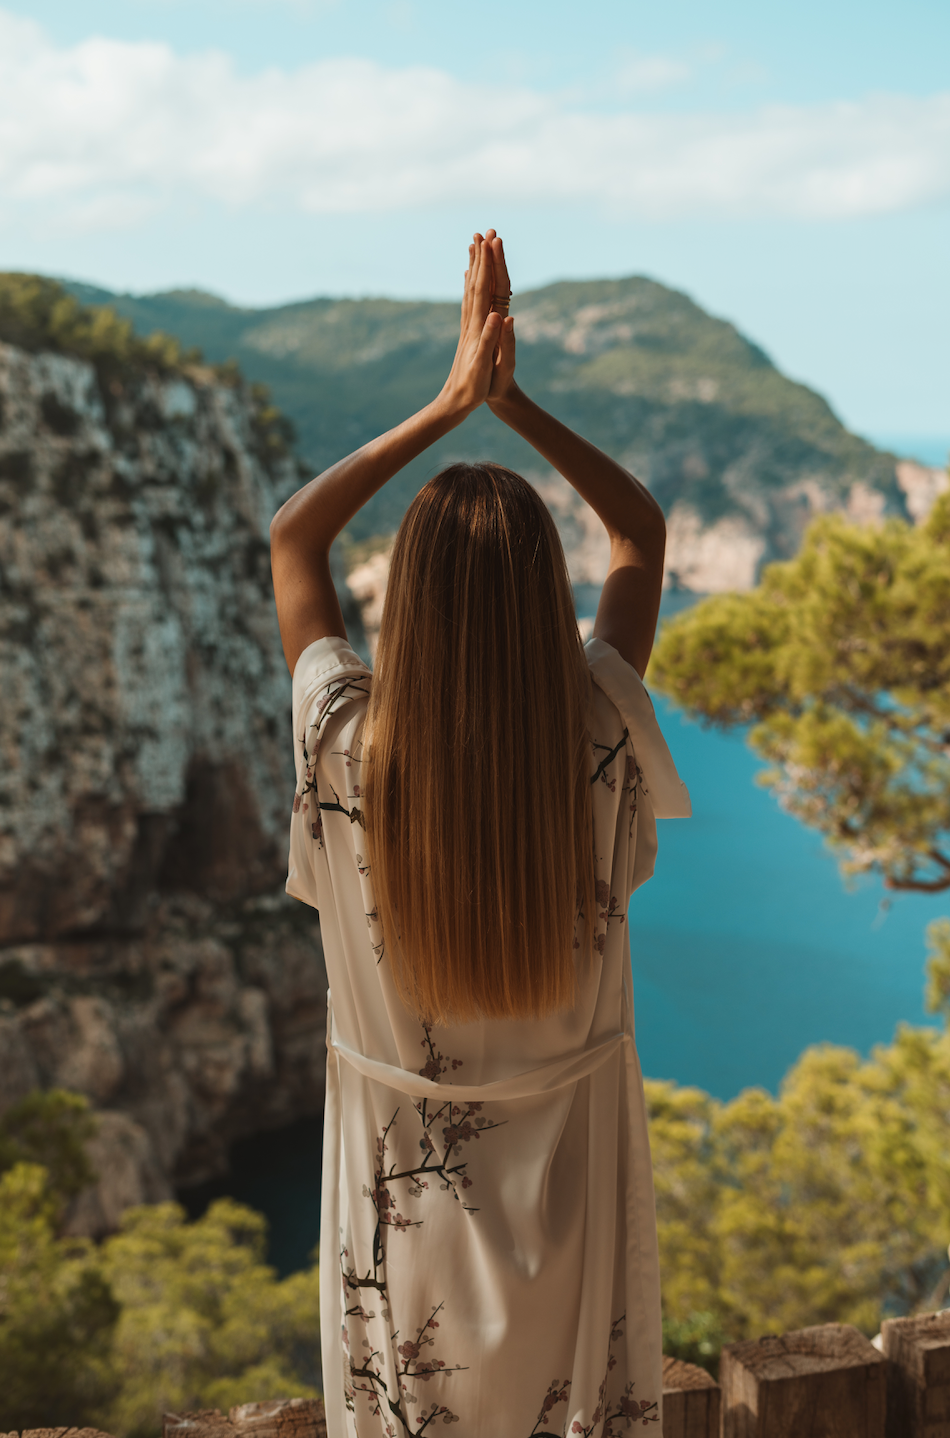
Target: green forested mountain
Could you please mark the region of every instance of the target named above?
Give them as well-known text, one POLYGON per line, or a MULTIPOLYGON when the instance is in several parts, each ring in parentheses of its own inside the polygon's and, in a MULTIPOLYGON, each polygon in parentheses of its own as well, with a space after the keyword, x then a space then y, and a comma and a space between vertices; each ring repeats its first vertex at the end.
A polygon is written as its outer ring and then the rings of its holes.
MULTIPOLYGON (((708 315, 688 297, 644 277, 559 283, 514 298, 520 382, 559 417, 611 452, 648 483, 669 514, 678 502, 693 512, 703 528, 731 514, 764 541, 763 558, 794 551, 803 526, 815 509, 842 507, 856 481, 881 495, 886 509, 904 512, 903 497, 895 482, 894 459, 846 431, 821 396, 781 375, 765 354, 728 323, 708 315)), ((452 359, 458 323, 458 306, 445 303, 315 299, 268 309, 241 309, 197 290, 133 297, 75 284, 68 288, 85 303, 111 305, 143 334, 162 328, 217 363, 235 358, 249 379, 264 381, 297 429, 299 449, 316 471, 396 422, 437 393, 452 359)), ((542 467, 533 452, 483 409, 395 480, 353 521, 353 539, 392 530, 419 484, 448 459, 489 457, 536 474, 542 467)))

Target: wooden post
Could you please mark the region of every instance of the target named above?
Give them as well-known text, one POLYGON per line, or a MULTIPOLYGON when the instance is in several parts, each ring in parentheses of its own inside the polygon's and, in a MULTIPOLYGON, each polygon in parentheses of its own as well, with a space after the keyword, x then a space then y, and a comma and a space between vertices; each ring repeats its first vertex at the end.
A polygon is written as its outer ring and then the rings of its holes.
POLYGON ((950 1438, 950 1310, 921 1316, 887 1320, 882 1325, 883 1352, 889 1361, 887 1428, 888 1438, 950 1438))
POLYGON ((719 1386, 707 1371, 700 1367, 671 1357, 663 1357, 663 1438, 720 1438, 720 1424, 721 1394, 719 1386))
POLYGON ((723 1438, 885 1438, 887 1360, 857 1329, 849 1325, 828 1324, 726 1346, 722 1354, 720 1371, 723 1399, 723 1438))
POLYGON ((226 1418, 219 1410, 205 1410, 181 1414, 167 1413, 163 1415, 163 1438, 326 1438, 326 1424, 323 1404, 320 1400, 290 1399, 243 1404, 232 1408, 226 1418))

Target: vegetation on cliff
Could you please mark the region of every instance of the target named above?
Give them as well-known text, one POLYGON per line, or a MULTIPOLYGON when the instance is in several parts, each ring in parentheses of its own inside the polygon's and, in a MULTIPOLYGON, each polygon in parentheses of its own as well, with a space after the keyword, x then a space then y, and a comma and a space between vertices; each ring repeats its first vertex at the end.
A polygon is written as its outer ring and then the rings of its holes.
POLYGON ((197 350, 186 353, 177 339, 156 330, 145 339, 136 335, 131 323, 109 306, 83 306, 57 282, 32 274, 0 273, 0 339, 31 352, 50 351, 89 360, 101 371, 154 370, 164 374, 180 373, 201 358, 197 350))
MULTIPOLYGON (((118 394, 129 381, 149 373, 165 377, 194 375, 202 369, 202 352, 198 345, 186 349, 177 338, 158 329, 143 337, 137 334, 131 321, 109 305, 84 305, 59 282, 27 273, 0 272, 0 340, 31 353, 50 352, 86 360, 94 365, 105 396, 118 394)), ((295 438, 292 424, 273 403, 267 386, 258 382, 245 386, 253 407, 252 424, 261 459, 282 458, 291 451, 295 438)), ((240 368, 233 362, 214 366, 211 372, 220 383, 245 388, 240 368)))

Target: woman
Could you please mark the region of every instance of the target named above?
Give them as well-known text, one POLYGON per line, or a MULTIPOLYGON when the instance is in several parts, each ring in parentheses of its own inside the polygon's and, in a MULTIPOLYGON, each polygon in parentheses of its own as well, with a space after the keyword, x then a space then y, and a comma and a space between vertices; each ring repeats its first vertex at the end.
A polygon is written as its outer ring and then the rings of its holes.
POLYGON ((273 572, 282 639, 293 682, 298 774, 287 891, 318 908, 331 990, 321 1238, 322 1337, 328 1438, 417 1436, 456 1422, 458 1438, 606 1437, 661 1423, 661 1343, 654 1203, 641 1077, 634 1042, 626 901, 653 870, 656 814, 687 814, 690 808, 642 685, 658 614, 665 533, 662 513, 647 491, 616 464, 532 403, 515 383, 515 340, 503 246, 491 229, 469 248, 458 350, 443 391, 425 409, 328 470, 287 502, 272 523, 273 572), (453 466, 426 485, 409 508, 396 539, 374 676, 349 647, 329 568, 330 543, 375 490, 483 403, 534 446, 599 514, 610 536, 610 565, 591 642, 581 650, 563 552, 545 506, 525 480, 495 466, 453 466))

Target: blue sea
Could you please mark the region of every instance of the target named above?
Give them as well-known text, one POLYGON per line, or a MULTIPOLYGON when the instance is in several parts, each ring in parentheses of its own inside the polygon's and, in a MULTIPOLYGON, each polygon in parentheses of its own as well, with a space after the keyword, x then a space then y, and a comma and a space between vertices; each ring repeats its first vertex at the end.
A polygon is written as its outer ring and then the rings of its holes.
MULTIPOLYGON (((898 1023, 935 1023, 923 1010, 925 927, 932 918, 950 913, 950 895, 888 894, 877 879, 843 882, 835 859, 818 837, 785 812, 754 779, 761 766, 739 733, 723 734, 701 727, 657 696, 656 712, 693 804, 692 819, 660 821, 656 876, 631 899, 630 922, 638 1046, 645 1075, 700 1087, 724 1100, 755 1084, 775 1092, 788 1069, 807 1045, 827 1042, 849 1046, 864 1054, 892 1037, 898 1023)), ((271 1225, 270 1259, 283 1274, 304 1265, 317 1240, 319 1223, 320 1121, 314 1119, 236 1145, 229 1177, 181 1195, 192 1215, 200 1214, 210 1199, 226 1192, 266 1213, 271 1225)), ((670 595, 664 599, 663 617, 694 601, 694 596, 670 595)), ((579 616, 595 608, 596 590, 577 590, 579 616)))
POLYGON ((923 464, 938 467, 946 467, 950 456, 950 434, 935 434, 925 435, 889 432, 891 433, 876 433, 867 437, 878 447, 902 457, 914 459, 923 464))

